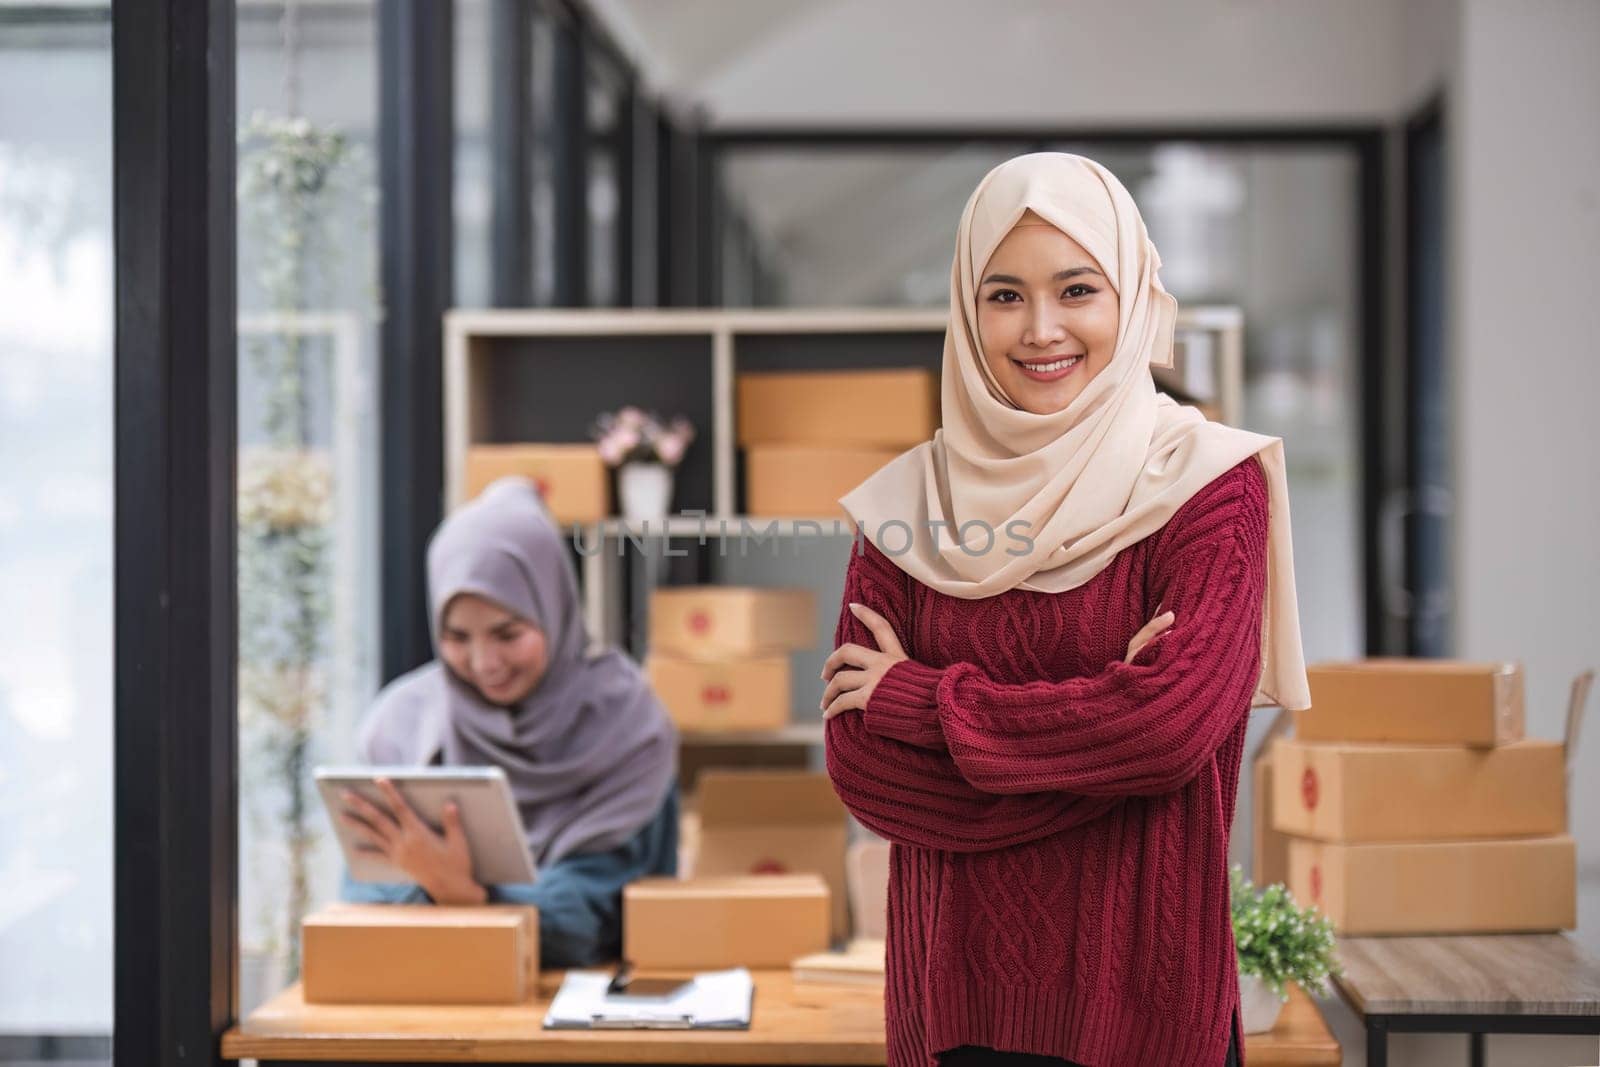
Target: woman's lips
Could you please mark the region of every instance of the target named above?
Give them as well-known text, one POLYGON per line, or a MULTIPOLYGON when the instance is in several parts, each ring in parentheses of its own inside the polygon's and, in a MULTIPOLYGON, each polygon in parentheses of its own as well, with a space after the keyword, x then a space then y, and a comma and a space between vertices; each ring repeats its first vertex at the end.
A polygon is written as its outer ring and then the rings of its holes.
POLYGON ((1061 379, 1074 372, 1082 364, 1084 357, 1080 355, 1057 360, 1032 361, 1025 363, 1018 360, 1012 360, 1028 379, 1043 382, 1049 382, 1061 379))

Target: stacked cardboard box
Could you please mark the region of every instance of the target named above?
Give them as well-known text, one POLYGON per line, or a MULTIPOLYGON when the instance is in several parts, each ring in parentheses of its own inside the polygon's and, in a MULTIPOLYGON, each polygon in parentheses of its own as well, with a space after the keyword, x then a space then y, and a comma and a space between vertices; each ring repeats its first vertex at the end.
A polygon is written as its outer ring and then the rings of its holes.
POLYGON ((739 374, 737 392, 737 440, 745 455, 745 513, 761 517, 839 517, 838 499, 904 450, 931 437, 938 424, 939 386, 935 372, 918 367, 874 370, 786 372, 748 372, 739 374))
POLYGON ((741 731, 782 728, 791 721, 790 652, 816 644, 814 595, 810 590, 715 586, 664 587, 653 592, 649 608, 649 651, 645 665, 651 683, 681 730, 693 732, 741 731))
POLYGON ((702 774, 693 797, 694 848, 681 870, 692 877, 806 873, 822 877, 830 892, 830 930, 839 940, 849 935, 849 897, 845 863, 848 828, 846 813, 826 774, 806 771, 728 769, 709 769, 702 774))
POLYGON ((1565 749, 1561 743, 1523 738, 1523 674, 1517 664, 1382 659, 1314 666, 1308 671, 1313 708, 1295 714, 1295 736, 1275 739, 1270 758, 1272 827, 1287 836, 1287 884, 1299 901, 1319 905, 1344 935, 1551 931, 1575 926, 1575 842, 1566 832, 1565 749))
POLYGON ((605 518, 610 513, 610 483, 606 468, 595 445, 527 443, 523 444, 483 444, 471 446, 467 452, 465 468, 466 498, 474 498, 490 483, 502 477, 520 475, 534 481, 552 516, 558 523, 591 522, 605 518))

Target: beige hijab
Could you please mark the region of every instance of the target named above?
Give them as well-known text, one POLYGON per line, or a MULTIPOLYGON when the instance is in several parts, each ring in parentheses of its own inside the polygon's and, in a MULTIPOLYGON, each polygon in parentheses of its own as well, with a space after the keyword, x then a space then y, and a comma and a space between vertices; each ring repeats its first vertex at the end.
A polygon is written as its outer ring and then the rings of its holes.
POLYGON ((1054 593, 1085 585, 1122 550, 1156 532, 1197 491, 1250 456, 1258 456, 1269 483, 1270 535, 1261 678, 1252 705, 1310 706, 1295 596, 1288 495, 1282 440, 1215 423, 1156 391, 1150 365, 1171 366, 1177 303, 1156 278, 1160 259, 1131 195, 1107 169, 1090 159, 1063 153, 1035 153, 1011 159, 986 174, 967 203, 958 232, 942 371, 942 427, 932 438, 895 458, 839 501, 867 538, 917 581, 951 596, 977 600, 1015 588, 1054 593), (1119 296, 1119 332, 1112 360, 1064 410, 1048 415, 1031 414, 1014 403, 986 366, 977 332, 977 282, 996 246, 1029 209, 1070 236, 1094 257, 1119 296), (1014 522, 1033 547, 1008 534, 1014 522))

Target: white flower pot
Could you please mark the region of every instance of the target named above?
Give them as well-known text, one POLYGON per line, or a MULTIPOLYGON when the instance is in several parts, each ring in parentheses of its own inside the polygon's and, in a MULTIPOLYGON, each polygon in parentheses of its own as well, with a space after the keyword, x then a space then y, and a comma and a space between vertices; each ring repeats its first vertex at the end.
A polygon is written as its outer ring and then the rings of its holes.
POLYGON ((1239 974, 1241 1023, 1245 1034, 1261 1033, 1271 1030, 1275 1025, 1284 1003, 1265 981, 1258 976, 1239 974))
POLYGON ((666 518, 670 508, 673 486, 673 469, 661 463, 628 463, 621 467, 619 473, 619 491, 624 517, 631 521, 656 520, 666 518))

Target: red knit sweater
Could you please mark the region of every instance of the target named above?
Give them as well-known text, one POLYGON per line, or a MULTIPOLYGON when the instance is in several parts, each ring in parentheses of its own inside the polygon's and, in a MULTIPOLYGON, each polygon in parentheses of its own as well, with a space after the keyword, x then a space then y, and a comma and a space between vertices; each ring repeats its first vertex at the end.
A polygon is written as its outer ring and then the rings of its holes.
POLYGON ((1228 846, 1249 705, 1259 676, 1269 499, 1263 472, 1253 457, 1219 477, 1183 505, 1161 530, 1124 550, 1086 585, 1058 595, 1015 590, 975 601, 949 597, 914 581, 869 542, 851 557, 835 642, 877 646, 846 604, 861 601, 889 619, 910 658, 887 671, 863 712, 848 711, 827 722, 827 767, 840 798, 864 825, 891 841, 886 995, 889 1067, 928 1067, 937 1052, 967 1043, 1062 1057, 1093 1067, 1214 1067, 1224 1062, 1239 999, 1229 900, 1228 846), (1127 642, 1147 621, 1169 608, 1175 623, 1125 665, 1127 642))

